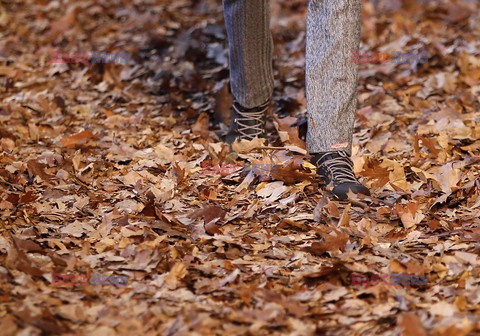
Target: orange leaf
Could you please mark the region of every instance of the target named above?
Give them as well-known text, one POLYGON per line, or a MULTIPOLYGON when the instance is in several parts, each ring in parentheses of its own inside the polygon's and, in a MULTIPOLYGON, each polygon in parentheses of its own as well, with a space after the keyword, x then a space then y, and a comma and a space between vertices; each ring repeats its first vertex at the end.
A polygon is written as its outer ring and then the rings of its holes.
POLYGON ((61 142, 63 146, 68 148, 72 148, 78 145, 81 145, 85 143, 89 140, 95 138, 95 136, 89 131, 86 130, 72 136, 68 137, 62 139, 61 142))
POLYGON ((209 128, 209 117, 207 113, 203 112, 199 115, 199 116, 196 122, 192 127, 192 131, 194 135, 198 135, 205 139, 208 138, 209 132, 208 134, 209 128))
POLYGON ((421 323, 421 322, 418 316, 414 314, 410 314, 406 313, 401 315, 398 320, 398 325, 403 328, 403 331, 402 336, 426 336, 427 334, 421 323))
POLYGON ((322 236, 323 240, 320 242, 313 242, 309 248, 308 246, 305 250, 315 255, 320 256, 327 251, 336 253, 339 250, 344 251, 349 238, 348 234, 342 231, 335 229, 330 233, 334 233, 333 235, 323 230, 316 231, 322 236))

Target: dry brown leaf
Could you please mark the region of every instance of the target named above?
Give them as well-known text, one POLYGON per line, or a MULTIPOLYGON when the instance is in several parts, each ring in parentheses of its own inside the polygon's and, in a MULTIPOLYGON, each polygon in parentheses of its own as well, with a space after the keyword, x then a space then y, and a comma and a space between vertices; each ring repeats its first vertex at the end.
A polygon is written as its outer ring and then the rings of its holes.
POLYGON ((422 324, 418 316, 414 314, 410 313, 407 313, 400 315, 398 321, 398 325, 403 329, 402 336, 427 336, 427 333, 422 324))
POLYGON ((326 252, 330 252, 335 253, 339 250, 343 251, 349 238, 348 234, 344 232, 334 229, 329 233, 323 230, 316 231, 323 237, 323 241, 319 242, 313 242, 311 246, 306 248, 306 252, 307 251, 315 255, 321 256, 326 252))
POLYGON ((275 164, 274 169, 272 169, 271 176, 276 179, 283 181, 287 184, 291 184, 311 179, 316 175, 310 172, 305 170, 303 166, 303 159, 299 159, 295 157, 294 159, 290 160, 283 164, 275 164))
POLYGON ((15 68, 11 66, 0 66, 0 76, 6 76, 14 78, 15 77, 17 72, 15 68))
POLYGON ((53 176, 45 172, 46 166, 45 164, 41 163, 40 163, 36 160, 29 160, 27 163, 28 170, 31 176, 38 176, 43 179, 41 180, 47 181, 52 180, 53 176))
POLYGON ((200 136, 205 139, 207 139, 209 135, 209 115, 204 112, 199 115, 199 116, 195 124, 193 125, 192 130, 193 134, 200 136))
POLYGON ((77 20, 77 15, 81 8, 77 7, 72 8, 74 9, 70 9, 70 11, 57 21, 51 23, 50 25, 50 29, 47 33, 47 37, 48 36, 52 38, 56 38, 59 34, 61 34, 70 29, 76 24, 77 20))
POLYGON ((249 153, 255 149, 257 149, 265 146, 265 139, 256 137, 257 138, 255 138, 251 140, 241 139, 240 141, 236 141, 232 144, 232 148, 235 152, 240 153, 249 153))
POLYGON ((350 217, 349 213, 351 206, 350 202, 345 208, 339 221, 338 226, 341 227, 348 227, 350 222, 350 217))
POLYGON ((61 140, 62 147, 63 146, 69 148, 73 148, 77 146, 82 145, 86 143, 90 140, 95 138, 95 137, 90 131, 86 130, 72 136, 66 137, 61 140))
POLYGON ((167 275, 166 280, 166 284, 169 289, 174 289, 178 287, 180 282, 187 274, 187 267, 184 263, 178 262, 172 268, 167 275))
POLYGON ((222 234, 222 232, 218 223, 224 219, 226 213, 221 207, 217 206, 206 206, 206 207, 196 210, 189 215, 190 219, 195 219, 201 217, 203 218, 206 232, 210 234, 222 234))
POLYGON ((297 118, 288 116, 284 118, 279 118, 278 115, 274 114, 274 119, 276 123, 275 125, 278 131, 281 136, 283 142, 287 144, 291 144, 300 148, 305 149, 306 145, 304 141, 300 139, 299 135, 299 131, 298 127, 291 126, 299 120, 297 118), (282 138, 282 133, 284 133, 286 137, 282 138))
POLYGON ((419 204, 413 202, 409 202, 404 208, 402 205, 398 204, 395 205, 395 210, 400 218, 403 225, 406 229, 413 227, 420 223, 425 217, 423 214, 419 213, 419 204))
POLYGON ((441 189, 445 194, 450 195, 455 189, 461 177, 461 175, 458 169, 455 169, 451 163, 447 163, 440 168, 437 174, 435 174, 436 180, 439 184, 441 189))

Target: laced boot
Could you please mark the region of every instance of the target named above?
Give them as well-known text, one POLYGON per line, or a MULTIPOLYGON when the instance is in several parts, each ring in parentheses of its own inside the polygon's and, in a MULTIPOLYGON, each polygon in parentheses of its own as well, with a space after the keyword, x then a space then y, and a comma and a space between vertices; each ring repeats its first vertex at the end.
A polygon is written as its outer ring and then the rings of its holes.
POLYGON ((247 140, 251 140, 256 137, 265 137, 266 114, 270 105, 270 99, 266 103, 254 108, 245 108, 235 101, 233 104, 233 110, 230 127, 225 139, 227 143, 231 144, 236 140, 246 139, 247 140))
POLYGON ((326 152, 314 154, 312 156, 312 162, 317 168, 317 172, 327 185, 333 185, 332 193, 338 198, 342 200, 347 200, 349 190, 355 194, 359 194, 370 195, 370 191, 362 184, 359 181, 355 175, 353 168, 353 163, 348 154, 344 151, 335 151, 333 152, 326 152))

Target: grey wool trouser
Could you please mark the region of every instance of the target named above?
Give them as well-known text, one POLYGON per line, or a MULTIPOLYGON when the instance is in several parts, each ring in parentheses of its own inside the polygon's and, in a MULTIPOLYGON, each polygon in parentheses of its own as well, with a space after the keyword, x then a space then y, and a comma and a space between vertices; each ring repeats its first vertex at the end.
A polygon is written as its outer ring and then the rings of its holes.
MULTIPOLYGON (((344 150, 351 154, 352 137, 357 99, 357 82, 358 74, 357 65, 352 60, 352 52, 359 50, 361 21, 361 0, 310 0, 308 5, 306 60, 306 91, 308 120, 307 149, 310 153, 344 150)), ((270 29, 270 15, 269 0, 224 0, 224 10, 229 44, 231 88, 235 98, 243 107, 250 108, 260 105, 271 98, 274 83, 272 69, 273 44, 270 29)))

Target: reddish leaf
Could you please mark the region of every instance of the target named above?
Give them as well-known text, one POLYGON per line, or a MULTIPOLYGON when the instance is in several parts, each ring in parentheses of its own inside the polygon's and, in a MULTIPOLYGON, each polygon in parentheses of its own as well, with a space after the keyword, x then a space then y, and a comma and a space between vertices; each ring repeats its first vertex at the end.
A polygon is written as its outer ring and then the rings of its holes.
POLYGON ((88 140, 95 138, 95 137, 90 131, 86 130, 69 137, 66 137, 61 140, 62 146, 69 148, 73 148, 77 146, 85 144, 88 140))
POLYGON ((27 162, 27 167, 29 172, 31 176, 37 176, 41 177, 43 181, 48 181, 53 178, 53 176, 45 172, 46 165, 37 161, 32 159, 27 162))

